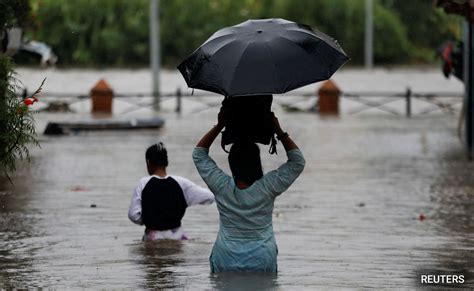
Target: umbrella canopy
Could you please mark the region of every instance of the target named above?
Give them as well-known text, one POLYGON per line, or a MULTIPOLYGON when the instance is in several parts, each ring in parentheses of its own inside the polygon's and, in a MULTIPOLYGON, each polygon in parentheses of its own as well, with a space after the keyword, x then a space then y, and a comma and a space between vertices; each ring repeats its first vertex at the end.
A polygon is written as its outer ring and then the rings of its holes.
POLYGON ((317 30, 313 30, 308 26, 282 19, 264 19, 260 20, 249 20, 237 25, 221 29, 215 33, 177 67, 184 77, 189 87, 213 92, 227 96, 274 94, 284 93, 297 88, 319 81, 329 79, 335 71, 349 59, 340 46, 337 41, 317 30))

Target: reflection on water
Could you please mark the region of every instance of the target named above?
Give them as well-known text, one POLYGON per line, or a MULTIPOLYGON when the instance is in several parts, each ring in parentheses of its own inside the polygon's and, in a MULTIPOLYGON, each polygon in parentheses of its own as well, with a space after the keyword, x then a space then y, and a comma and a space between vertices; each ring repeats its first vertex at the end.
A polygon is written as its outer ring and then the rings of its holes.
POLYGON ((175 276, 180 274, 174 274, 173 269, 179 268, 179 266, 184 260, 182 253, 183 242, 170 240, 166 240, 162 241, 150 241, 141 243, 133 246, 131 253, 137 257, 136 263, 145 271, 145 277, 141 287, 144 288, 168 288, 179 287, 178 282, 175 281, 175 276))
POLYGON ((217 274, 211 274, 210 277, 211 287, 216 290, 242 291, 253 290, 257 288, 260 290, 274 290, 280 288, 277 280, 278 276, 277 274, 253 273, 254 274, 231 273, 219 273, 217 274))
MULTIPOLYGON (((163 241, 151 241, 135 244, 130 247, 130 254, 137 257, 134 261, 144 272, 144 278, 139 287, 146 289, 157 288, 183 288, 182 281, 187 275, 183 268, 187 263, 185 259, 186 253, 185 246, 188 242, 168 240, 163 241)), ((206 272, 202 275, 208 275, 209 282, 212 289, 219 290, 254 290, 258 285, 258 290, 273 290, 278 287, 277 274, 266 274, 262 273, 252 274, 231 273, 211 274, 206 272)))
POLYGON ((457 274, 464 274, 466 278, 467 284, 474 284, 474 272, 473 268, 474 256, 474 178, 474 163, 466 159, 465 153, 457 151, 448 151, 445 155, 444 159, 440 161, 438 175, 431 187, 431 199, 435 205, 433 211, 433 219, 437 221, 436 230, 441 236, 452 237, 452 241, 443 244, 432 254, 440 261, 432 273, 457 274), (467 175, 464 173, 472 173, 467 175))
POLYGON ((28 287, 28 278, 34 275, 34 264, 32 256, 35 251, 36 247, 31 248, 27 243, 36 235, 34 228, 37 216, 32 213, 25 213, 22 209, 23 204, 28 200, 19 200, 15 194, 27 191, 24 184, 17 185, 13 190, 8 179, 0 179, 0 267, 0 288, 21 288, 28 287))
MULTIPOLYGON (((206 129, 215 123, 216 109, 211 110, 179 117, 171 113, 164 113, 167 123, 161 131, 93 132, 61 137, 41 137, 42 149, 32 149, 33 162, 19 166, 19 171, 13 175, 14 188, 3 180, 0 195, 0 288, 18 287, 85 288, 172 288, 241 290, 323 288, 418 288, 420 273, 429 270, 436 272, 448 271, 472 274, 473 219, 472 215, 473 165, 462 158, 463 148, 455 136, 456 120, 451 117, 436 116, 407 119, 382 116, 361 116, 322 120, 311 114, 294 114, 278 112, 281 123, 302 149, 307 160, 305 171, 293 186, 276 201, 273 222, 279 250, 277 276, 225 274, 210 274, 208 259, 218 230, 218 215, 215 205, 190 207, 182 224, 191 241, 142 243, 143 228, 128 222, 127 213, 132 191, 140 177, 145 176, 144 150, 159 139, 166 143, 170 157, 169 173, 183 176, 203 185, 191 160, 191 153, 196 141, 206 129), (418 220, 420 213, 426 214, 427 220, 418 220)), ((262 148, 262 160, 265 171, 275 168, 285 160, 285 155, 271 156, 262 148)), ((210 151, 218 164, 228 171, 227 158, 217 143, 210 151)), ((70 118, 66 115, 39 114, 38 119, 40 125, 51 119, 70 118)), ((462 287, 473 287, 472 280, 462 287)))

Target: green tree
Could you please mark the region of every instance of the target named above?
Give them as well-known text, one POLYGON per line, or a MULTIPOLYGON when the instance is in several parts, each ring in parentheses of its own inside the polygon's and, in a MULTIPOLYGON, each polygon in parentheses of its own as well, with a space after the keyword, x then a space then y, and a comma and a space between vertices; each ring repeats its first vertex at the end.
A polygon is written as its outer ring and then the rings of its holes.
POLYGON ((411 45, 407 37, 406 29, 397 15, 381 5, 375 5, 374 10, 374 59, 376 63, 399 63, 406 62, 410 57, 410 50, 411 45))
MULTIPOLYGON (((364 44, 365 0, 161 0, 160 5, 160 15, 163 64, 174 67, 216 31, 223 27, 236 24, 250 18, 267 18, 280 17, 310 25, 337 39, 351 58, 350 64, 362 64, 364 54, 364 44)), ((31 0, 36 18, 36 31, 32 36, 51 45, 63 65, 95 66, 114 65, 148 65, 149 61, 148 18, 149 0, 128 1, 124 0, 31 0)), ((400 0, 374 0, 374 45, 375 61, 380 64, 419 62, 433 62, 436 48, 444 39, 460 37, 460 27, 458 18, 444 14, 433 6, 431 0, 412 0, 408 3, 400 0)))
POLYGON ((14 77, 14 72, 12 68, 12 63, 10 58, 5 56, 0 56, 0 164, 4 174, 15 170, 16 160, 25 158, 29 158, 28 144, 32 143, 39 146, 36 137, 33 113, 28 106, 32 104, 34 99, 31 98, 26 101, 15 93, 19 87, 15 85, 17 81, 14 77))
POLYGON ((33 9, 36 15, 36 28, 32 36, 45 42, 52 46, 62 64, 89 65, 99 66, 104 65, 144 64, 148 62, 148 0, 142 0, 129 1, 123 0, 103 0, 99 1, 83 0, 69 1, 43 0, 41 1, 33 1, 33 9))
MULTIPOLYGON (((15 170, 15 163, 17 159, 28 158, 29 154, 27 145, 30 143, 39 144, 35 138, 35 130, 33 116, 33 112, 29 109, 27 104, 32 104, 35 99, 24 100, 16 94, 17 88, 16 84, 17 82, 14 77, 13 64, 11 60, 8 56, 0 54, 0 166, 5 174, 8 176, 8 172, 15 170)), ((28 2, 23 0, 11 0, 0 2, 0 34, 4 34, 7 28, 14 25, 21 26, 26 25, 29 10, 28 2)))
POLYGON ((413 60, 417 61, 428 62, 435 59, 435 49, 440 45, 447 40, 459 40, 462 36, 462 18, 457 16, 444 13, 442 9, 434 8, 432 0, 423 0, 411 1, 409 5, 403 1, 389 0, 380 0, 383 6, 392 11, 397 15, 404 27, 406 27, 406 34, 407 38, 411 44, 410 49, 410 55, 413 60))

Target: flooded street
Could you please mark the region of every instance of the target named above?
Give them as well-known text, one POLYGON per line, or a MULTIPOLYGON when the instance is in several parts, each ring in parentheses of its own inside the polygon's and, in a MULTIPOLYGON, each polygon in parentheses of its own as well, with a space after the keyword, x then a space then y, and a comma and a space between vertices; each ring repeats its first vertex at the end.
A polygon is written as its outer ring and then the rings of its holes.
MULTIPOLYGON (((334 119, 321 119, 316 113, 286 113, 278 104, 286 97, 277 97, 273 106, 283 127, 301 148, 306 158, 306 168, 294 185, 276 200, 273 220, 278 250, 278 275, 211 275, 208 260, 218 229, 218 214, 215 204, 188 208, 182 224, 190 241, 145 243, 140 240, 144 229, 128 221, 127 213, 133 189, 140 178, 146 175, 144 152, 148 146, 160 140, 166 144, 170 160, 169 173, 186 177, 204 186, 191 159, 191 151, 202 134, 216 122, 217 107, 202 110, 197 99, 183 101, 184 112, 181 116, 173 112, 174 100, 163 104, 165 110, 158 115, 166 119, 166 125, 160 130, 105 132, 81 132, 74 135, 54 137, 39 135, 41 148, 31 148, 31 163, 21 162, 13 175, 14 187, 5 179, 0 182, 0 288, 48 287, 58 289, 69 287, 146 289, 165 288, 260 290, 264 289, 365 288, 420 288, 420 274, 463 274, 467 280, 461 287, 474 288, 474 164, 466 159, 463 145, 457 136, 458 116, 439 113, 408 118, 381 113, 375 114, 344 115, 334 119)), ((77 113, 40 113, 36 115, 39 134, 49 120, 92 119, 88 112, 90 105, 87 100, 73 106, 77 113)), ((80 77, 67 87, 59 74, 52 76, 45 91, 52 91, 87 92, 94 82, 85 89, 80 77)), ((267 146, 260 146, 265 173, 285 162, 284 149, 278 144, 278 156, 269 156, 267 146)), ((438 91, 443 84, 429 74, 415 73, 423 82, 409 76, 414 88, 438 91)), ((398 81, 389 88, 389 77, 379 73, 374 82, 383 91, 404 90, 405 83, 398 81)), ((229 172, 226 154, 221 150, 219 137, 210 152, 220 166, 229 172)), ((359 73, 351 77, 343 74, 338 81, 353 90, 363 90, 359 73)), ((41 72, 25 70, 19 73, 31 89, 41 77, 41 72)), ((119 84, 118 92, 147 92, 140 83, 128 86, 119 84)), ((180 82, 178 77, 167 76, 163 86, 170 92, 180 82)), ((156 113, 148 109, 140 109, 122 117, 152 116, 156 113)), ((459 84, 450 81, 443 88, 447 91, 461 91, 459 84)), ((114 112, 127 109, 127 104, 114 101, 114 112)), ((89 80, 96 80, 107 73, 99 72, 89 80)), ((113 74, 112 87, 119 78, 113 74)))

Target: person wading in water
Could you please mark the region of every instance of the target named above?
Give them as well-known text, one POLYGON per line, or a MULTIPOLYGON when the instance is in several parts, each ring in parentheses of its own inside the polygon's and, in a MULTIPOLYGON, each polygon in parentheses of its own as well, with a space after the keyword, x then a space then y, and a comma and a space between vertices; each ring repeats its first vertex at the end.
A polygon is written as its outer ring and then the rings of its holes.
POLYGON ((240 141, 233 144, 230 150, 228 158, 232 176, 228 175, 220 169, 209 155, 209 148, 224 127, 224 114, 222 109, 218 117, 218 123, 205 134, 197 144, 193 152, 193 159, 198 172, 215 196, 220 219, 219 231, 210 258, 210 264, 211 272, 224 272, 228 271, 247 272, 277 272, 277 255, 278 251, 274 235, 272 223, 272 215, 275 198, 287 190, 303 170, 305 163, 302 153, 287 133, 282 130, 278 120, 273 113, 271 114, 273 129, 286 150, 288 161, 275 170, 263 175, 259 149, 255 143, 246 141, 240 141))
POLYGON ((150 176, 143 177, 138 183, 133 193, 131 204, 128 212, 128 216, 131 221, 139 225, 145 225, 146 229, 143 238, 144 241, 152 240, 167 239, 182 240, 187 238, 181 226, 181 221, 184 216, 187 207, 199 204, 210 204, 214 202, 214 197, 211 191, 197 185, 185 178, 173 175, 168 175, 166 169, 168 165, 168 158, 167 151, 163 143, 161 142, 153 145, 148 148, 145 155, 146 159, 147 169, 150 176))

